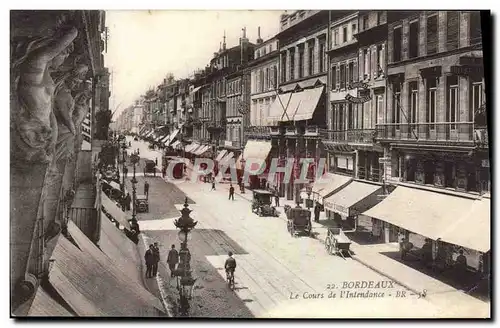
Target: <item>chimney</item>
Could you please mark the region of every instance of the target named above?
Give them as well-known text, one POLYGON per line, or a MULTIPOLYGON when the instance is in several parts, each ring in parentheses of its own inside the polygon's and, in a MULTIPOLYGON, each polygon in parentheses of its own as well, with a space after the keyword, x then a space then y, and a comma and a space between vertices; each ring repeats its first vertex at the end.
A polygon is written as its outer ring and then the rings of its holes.
POLYGON ((224 29, 223 42, 222 49, 225 50, 226 50, 226 36, 225 31, 224 29))
POLYGON ((259 25, 258 30, 258 37, 256 41, 257 44, 259 44, 263 43, 263 39, 261 37, 260 30, 261 32, 260 27, 259 25))
POLYGON ((243 35, 241 39, 240 37, 240 59, 241 65, 242 65, 246 64, 248 55, 247 52, 248 45, 249 41, 246 37, 246 27, 245 27, 243 28, 242 29, 243 35))

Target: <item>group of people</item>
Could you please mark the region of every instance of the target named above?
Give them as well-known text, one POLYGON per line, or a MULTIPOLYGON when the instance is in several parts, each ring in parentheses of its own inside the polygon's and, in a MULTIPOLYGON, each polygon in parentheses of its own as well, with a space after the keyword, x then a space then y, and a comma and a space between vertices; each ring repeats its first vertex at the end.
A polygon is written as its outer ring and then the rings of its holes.
MULTIPOLYGON (((154 242, 154 244, 150 244, 148 249, 145 254, 146 272, 146 277, 151 278, 157 276, 158 270, 158 264, 160 261, 160 252, 159 247, 157 242, 154 242)), ((169 267, 170 271, 170 276, 173 277, 175 276, 175 271, 179 262, 179 254, 175 247, 175 245, 171 245, 171 248, 168 254, 167 259, 167 263, 169 267)))

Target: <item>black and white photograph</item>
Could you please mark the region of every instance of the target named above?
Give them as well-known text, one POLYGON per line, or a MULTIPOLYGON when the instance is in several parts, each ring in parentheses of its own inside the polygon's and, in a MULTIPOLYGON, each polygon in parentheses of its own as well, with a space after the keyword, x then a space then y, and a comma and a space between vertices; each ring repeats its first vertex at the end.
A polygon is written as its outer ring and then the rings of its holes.
POLYGON ((491 319, 492 281, 490 140, 492 133, 492 13, 488 10, 328 9, 306 10, 42 10, 10 9, 10 76, 9 195, 10 319, 75 317, 88 318, 327 319, 491 319))

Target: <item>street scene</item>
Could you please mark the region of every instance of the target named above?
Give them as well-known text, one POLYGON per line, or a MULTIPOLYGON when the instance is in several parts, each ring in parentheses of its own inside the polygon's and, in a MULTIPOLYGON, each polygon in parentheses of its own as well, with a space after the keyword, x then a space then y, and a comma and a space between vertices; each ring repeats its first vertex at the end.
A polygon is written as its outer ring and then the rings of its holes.
POLYGON ((12 10, 11 15, 11 168, 10 187, 11 317, 127 317, 235 319, 285 318, 328 319, 458 318, 491 319, 491 179, 489 139, 490 109, 486 91, 491 79, 484 73, 483 33, 491 18, 489 11, 386 11, 366 10, 196 11, 12 10), (178 30, 178 21, 193 21, 192 29, 169 35, 160 31, 178 30))

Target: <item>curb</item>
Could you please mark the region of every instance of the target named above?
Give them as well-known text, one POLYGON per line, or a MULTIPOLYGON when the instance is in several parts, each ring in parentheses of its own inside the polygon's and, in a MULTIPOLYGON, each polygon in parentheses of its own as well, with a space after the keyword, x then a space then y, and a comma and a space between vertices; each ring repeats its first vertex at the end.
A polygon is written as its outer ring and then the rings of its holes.
POLYGON ((399 285, 405 288, 418 295, 421 295, 422 299, 426 297, 426 292, 425 290, 421 291, 419 291, 398 279, 389 274, 386 273, 361 259, 356 255, 351 255, 351 258, 361 264, 367 267, 383 276, 387 277, 395 282, 399 285))

